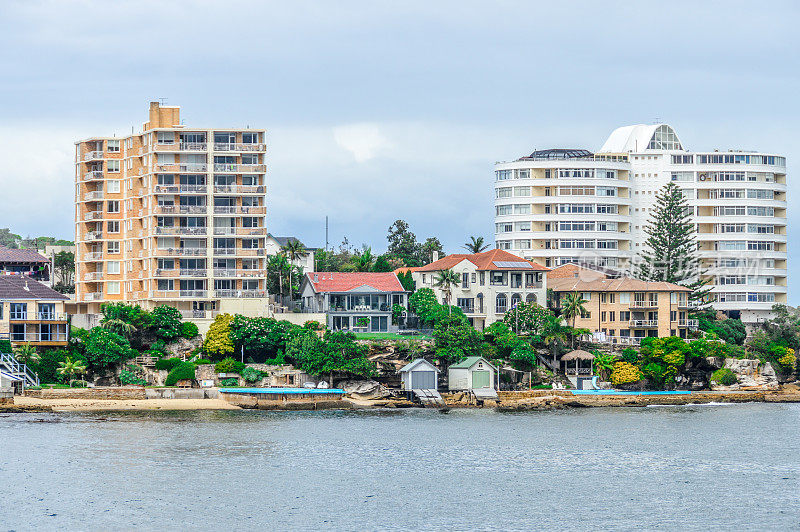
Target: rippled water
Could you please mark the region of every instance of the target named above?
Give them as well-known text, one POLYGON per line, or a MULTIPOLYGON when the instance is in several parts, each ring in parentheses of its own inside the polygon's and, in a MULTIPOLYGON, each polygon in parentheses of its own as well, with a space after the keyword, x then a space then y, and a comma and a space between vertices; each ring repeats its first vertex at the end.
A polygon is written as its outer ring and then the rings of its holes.
POLYGON ((446 414, 428 410, 341 412, 264 412, 256 411, 9 415, 0 417, 0 529, 288 529, 590 529, 800 529, 800 405, 749 405, 580 410, 511 414, 482 410, 454 410, 446 414))

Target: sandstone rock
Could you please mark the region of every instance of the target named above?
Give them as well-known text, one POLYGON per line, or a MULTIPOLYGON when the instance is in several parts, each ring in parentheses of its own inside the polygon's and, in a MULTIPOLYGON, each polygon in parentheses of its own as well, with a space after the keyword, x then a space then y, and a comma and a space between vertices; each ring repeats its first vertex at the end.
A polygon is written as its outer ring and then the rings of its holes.
POLYGON ((173 353, 176 357, 190 356, 191 352, 202 345, 202 336, 199 335, 191 339, 179 338, 172 342, 164 346, 164 350, 168 353, 173 353))
MULTIPOLYGON (((770 363, 762 364, 759 360, 751 359, 726 359, 723 366, 736 373, 739 387, 754 387, 766 389, 776 389, 780 386, 774 369, 770 363)), ((720 387, 716 387, 713 389, 725 389, 720 387)), ((728 389, 736 389, 732 387, 728 389)))
POLYGON ((725 363, 725 359, 721 357, 706 357, 705 360, 710 369, 714 370, 722 368, 725 363))
POLYGON ((391 392, 375 380, 347 380, 338 383, 337 387, 343 389, 347 395, 359 399, 380 399, 390 396, 391 392))

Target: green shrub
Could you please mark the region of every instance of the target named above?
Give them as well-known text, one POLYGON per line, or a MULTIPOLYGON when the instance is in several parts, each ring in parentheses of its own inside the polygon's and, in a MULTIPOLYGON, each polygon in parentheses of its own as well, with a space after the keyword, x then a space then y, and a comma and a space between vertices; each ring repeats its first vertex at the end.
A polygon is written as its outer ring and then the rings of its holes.
POLYGON ((87 388, 88 386, 88 382, 84 380, 78 380, 71 380, 68 385, 72 388, 87 388))
POLYGON ((254 383, 260 381, 263 377, 263 373, 255 368, 250 367, 246 367, 241 373, 241 377, 248 383, 254 383))
POLYGON ((191 380, 195 379, 195 373, 196 367, 193 363, 187 362, 180 362, 169 373, 165 381, 165 386, 173 386, 180 380, 190 379, 191 380))
POLYGON ((0 353, 7 354, 13 353, 12 352, 12 348, 10 340, 0 340, 0 353))
POLYGON ((727 368, 722 368, 713 372, 711 377, 711 381, 719 384, 725 386, 729 386, 737 383, 738 379, 733 371, 727 368))
POLYGON ((181 362, 181 358, 174 357, 172 358, 163 358, 156 361, 155 365, 155 369, 160 370, 166 370, 170 371, 181 362))
POLYGON ((245 366, 242 362, 238 361, 231 357, 226 357, 215 365, 215 373, 236 373, 240 374, 244 370, 245 366))
POLYGON ((140 367, 136 366, 129 365, 124 369, 120 371, 119 378, 121 383, 125 385, 138 385, 143 386, 147 384, 147 381, 141 377, 142 372, 140 367))
POLYGON ((220 387, 237 387, 239 383, 238 384, 238 379, 234 378, 225 378, 227 379, 222 379, 220 382, 220 387))
POLYGON ((287 364, 283 351, 279 351, 275 358, 265 360, 264 363, 267 365, 274 365, 278 366, 287 364))
POLYGON ((199 333, 197 325, 192 322, 183 322, 181 325, 181 336, 186 339, 191 339, 196 337, 199 333))
POLYGON ((321 323, 317 321, 313 320, 308 320, 303 324, 303 328, 315 331, 323 330, 323 327, 321 323))
POLYGON ((636 364, 638 360, 638 354, 635 348, 630 347, 626 347, 621 353, 621 360, 627 362, 631 364, 636 364))
POLYGON ((201 358, 193 361, 192 362, 196 365, 206 364, 210 364, 212 363, 210 360, 201 358))

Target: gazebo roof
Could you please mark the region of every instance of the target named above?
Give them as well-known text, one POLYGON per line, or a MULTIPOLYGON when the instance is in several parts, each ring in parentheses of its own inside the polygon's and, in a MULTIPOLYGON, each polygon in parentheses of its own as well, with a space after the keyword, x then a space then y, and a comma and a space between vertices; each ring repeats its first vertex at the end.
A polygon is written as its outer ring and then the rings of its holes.
POLYGON ((567 353, 561 357, 561 361, 586 360, 592 360, 596 357, 593 354, 584 350, 574 350, 567 353))

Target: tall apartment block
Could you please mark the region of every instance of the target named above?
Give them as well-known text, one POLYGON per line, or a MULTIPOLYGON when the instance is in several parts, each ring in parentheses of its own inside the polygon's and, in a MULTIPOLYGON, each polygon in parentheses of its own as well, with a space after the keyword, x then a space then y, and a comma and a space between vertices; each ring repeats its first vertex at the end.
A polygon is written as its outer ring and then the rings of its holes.
POLYGON ((495 165, 495 245, 550 267, 571 263, 629 271, 635 257, 642 251, 647 236, 644 232, 659 190, 672 180, 684 191, 698 232, 697 240, 702 270, 712 289, 714 308, 750 323, 768 318, 773 303, 786 303, 787 277, 786 158, 772 153, 741 151, 690 152, 684 148, 673 128, 666 124, 624 126, 615 130, 597 153, 575 149, 543 150, 510 162, 495 165))
POLYGON ((186 127, 180 121, 180 108, 152 102, 142 132, 119 138, 97 137, 75 142, 76 298, 79 313, 97 313, 102 303, 122 301, 138 303, 147 309, 165 303, 179 308, 186 317, 209 318, 216 312, 240 312, 266 305, 265 151, 265 131, 252 129, 215 129, 186 127))

